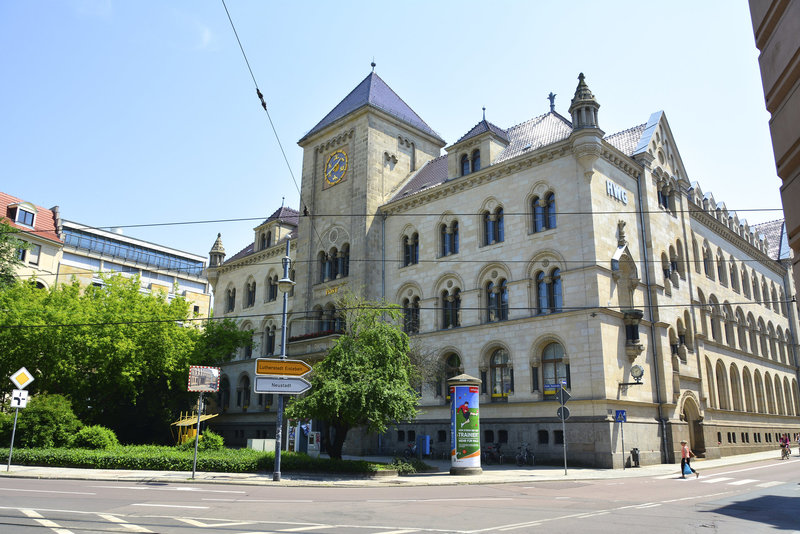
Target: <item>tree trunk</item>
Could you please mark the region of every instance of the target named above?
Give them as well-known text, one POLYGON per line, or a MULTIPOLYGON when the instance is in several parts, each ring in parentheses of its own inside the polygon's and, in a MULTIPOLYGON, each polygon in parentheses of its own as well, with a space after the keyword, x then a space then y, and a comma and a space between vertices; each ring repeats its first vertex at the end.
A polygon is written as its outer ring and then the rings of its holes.
POLYGON ((333 435, 331 440, 329 443, 328 451, 330 458, 342 460, 342 450, 345 439, 350 427, 347 425, 341 425, 333 424, 329 426, 333 431, 333 435))

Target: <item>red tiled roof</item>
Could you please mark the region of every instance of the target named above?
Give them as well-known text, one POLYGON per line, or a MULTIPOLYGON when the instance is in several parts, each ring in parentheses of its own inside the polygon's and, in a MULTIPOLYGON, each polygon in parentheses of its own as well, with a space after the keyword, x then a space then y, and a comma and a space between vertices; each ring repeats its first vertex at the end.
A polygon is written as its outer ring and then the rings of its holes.
POLYGON ((53 210, 36 205, 31 202, 0 192, 0 218, 21 232, 19 237, 23 238, 27 235, 34 235, 41 238, 61 243, 63 242, 59 237, 56 230, 56 218, 53 210), (21 225, 15 224, 11 206, 15 204, 28 202, 36 207, 37 211, 34 221, 34 229, 21 225))

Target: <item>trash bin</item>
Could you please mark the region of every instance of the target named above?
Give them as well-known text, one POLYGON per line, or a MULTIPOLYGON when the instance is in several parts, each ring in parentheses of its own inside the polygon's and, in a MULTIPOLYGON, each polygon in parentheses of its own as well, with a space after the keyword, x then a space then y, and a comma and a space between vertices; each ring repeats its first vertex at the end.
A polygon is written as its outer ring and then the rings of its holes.
POLYGON ((631 459, 632 467, 639 467, 639 449, 637 448, 632 448, 631 451, 631 459))

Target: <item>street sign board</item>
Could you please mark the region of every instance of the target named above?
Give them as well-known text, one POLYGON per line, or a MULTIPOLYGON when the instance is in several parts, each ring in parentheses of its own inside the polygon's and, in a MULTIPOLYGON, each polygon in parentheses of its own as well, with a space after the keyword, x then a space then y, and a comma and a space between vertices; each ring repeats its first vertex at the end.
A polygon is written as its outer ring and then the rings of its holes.
POLYGON ((219 388, 221 369, 218 367, 194 366, 190 366, 188 384, 188 391, 199 392, 217 392, 219 388))
POLYGON ((615 421, 623 423, 626 422, 626 410, 616 410, 615 415, 615 421))
POLYGON ((12 391, 12 395, 11 408, 25 408, 27 404, 28 400, 28 396, 29 392, 27 390, 15 389, 12 391))
POLYGON ((570 409, 565 406, 560 406, 557 411, 558 416, 562 421, 568 419, 570 415, 570 409))
POLYGON ((562 387, 556 391, 556 398, 561 405, 565 405, 567 401, 571 398, 571 396, 567 391, 567 390, 562 387))
POLYGON ((262 358, 257 358, 256 363, 255 375, 290 376, 299 377, 305 375, 311 371, 312 367, 304 361, 297 360, 262 358))
POLYGON ((20 389, 24 389, 28 385, 34 381, 33 377, 24 366, 18 370, 18 371, 11 375, 10 380, 20 389))
POLYGON ((311 383, 302 378, 296 377, 285 378, 262 376, 256 376, 253 383, 255 393, 301 394, 311 388, 311 383))

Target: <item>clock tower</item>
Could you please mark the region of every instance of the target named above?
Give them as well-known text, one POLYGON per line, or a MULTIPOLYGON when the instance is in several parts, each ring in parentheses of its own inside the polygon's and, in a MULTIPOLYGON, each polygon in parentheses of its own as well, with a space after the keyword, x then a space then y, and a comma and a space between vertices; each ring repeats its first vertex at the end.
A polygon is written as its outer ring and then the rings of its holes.
MULTIPOLYGON (((296 272, 298 295, 304 295, 306 302, 296 304, 296 309, 309 311, 330 309, 337 299, 336 293, 348 289, 374 299, 384 297, 384 247, 400 246, 392 236, 383 236, 380 208, 428 161, 438 156, 446 143, 373 71, 297 143, 304 149, 301 194, 301 212, 309 214, 300 217, 296 272)), ((315 330, 308 325, 307 334, 315 330)))

